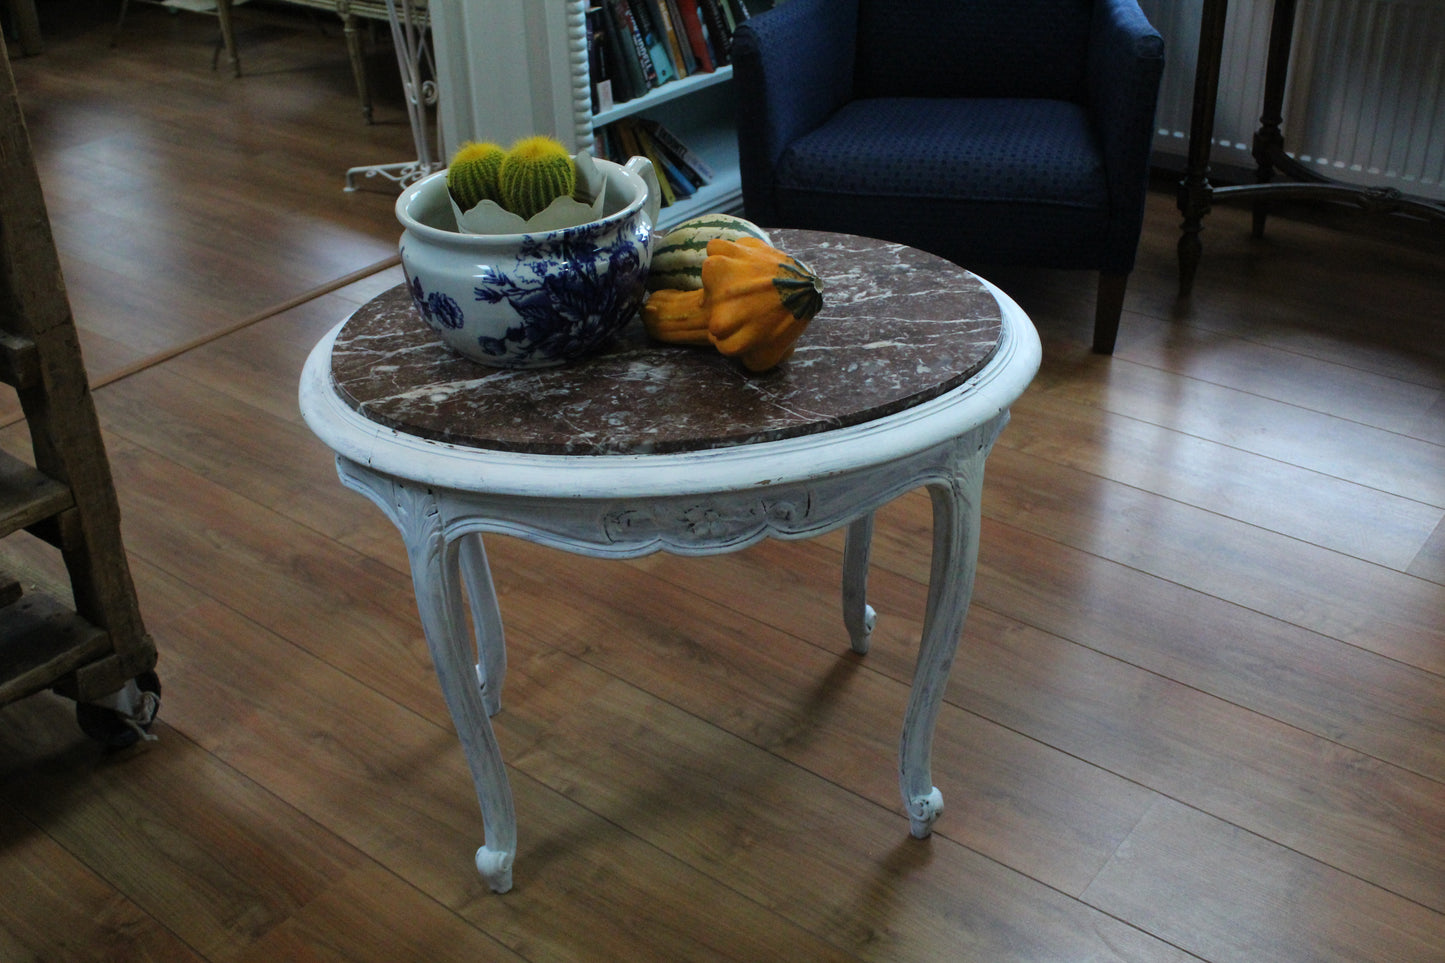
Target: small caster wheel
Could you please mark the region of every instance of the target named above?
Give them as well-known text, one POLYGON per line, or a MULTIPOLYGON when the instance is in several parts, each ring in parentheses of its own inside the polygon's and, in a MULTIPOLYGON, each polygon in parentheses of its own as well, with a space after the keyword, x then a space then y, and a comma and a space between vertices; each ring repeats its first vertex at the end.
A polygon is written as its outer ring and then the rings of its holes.
POLYGON ((77 703, 76 714, 78 725, 85 734, 108 748, 117 749, 128 747, 149 736, 149 729, 159 709, 161 686, 158 675, 152 670, 139 675, 113 696, 107 698, 105 702, 77 703))

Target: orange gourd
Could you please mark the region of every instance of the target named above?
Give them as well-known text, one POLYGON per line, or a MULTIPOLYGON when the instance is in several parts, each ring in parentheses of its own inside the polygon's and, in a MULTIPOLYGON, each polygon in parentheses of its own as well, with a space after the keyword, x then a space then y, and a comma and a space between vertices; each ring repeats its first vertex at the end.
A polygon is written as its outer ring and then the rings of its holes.
POLYGON ((822 306, 822 281, 798 261, 756 238, 745 237, 738 240, 716 239, 709 242, 702 270, 703 287, 700 291, 662 290, 653 292, 641 313, 650 336, 665 342, 695 345, 711 344, 725 356, 735 357, 751 372, 768 371, 791 354, 797 339, 822 306))

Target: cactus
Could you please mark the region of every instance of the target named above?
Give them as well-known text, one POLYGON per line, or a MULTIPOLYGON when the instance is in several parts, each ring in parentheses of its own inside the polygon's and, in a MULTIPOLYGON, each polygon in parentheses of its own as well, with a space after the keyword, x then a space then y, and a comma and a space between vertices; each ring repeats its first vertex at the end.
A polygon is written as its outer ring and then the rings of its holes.
POLYGON ((572 195, 576 188, 576 170, 572 158, 559 142, 544 136, 524 138, 514 144, 502 162, 499 175, 501 205, 526 220, 546 208, 557 197, 572 195))
POLYGON ((465 143, 453 157, 447 171, 446 182, 452 197, 463 211, 467 211, 486 198, 500 203, 498 175, 506 152, 497 143, 465 143))

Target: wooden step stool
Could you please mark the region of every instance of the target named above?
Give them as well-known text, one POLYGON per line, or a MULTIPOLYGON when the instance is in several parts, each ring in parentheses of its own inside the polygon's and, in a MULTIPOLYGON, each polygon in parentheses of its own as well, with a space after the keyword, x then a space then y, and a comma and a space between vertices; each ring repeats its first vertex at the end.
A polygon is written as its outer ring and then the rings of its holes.
POLYGON ((24 591, 15 577, 0 574, 0 706, 49 688, 76 700, 78 720, 87 733, 113 745, 126 745, 142 737, 158 706, 155 645, 144 629, 120 533, 119 507, 9 60, 0 44, 0 278, 0 380, 15 388, 32 438, 33 464, 0 451, 0 538, 25 530, 60 549, 69 578, 73 606, 38 591, 24 591))

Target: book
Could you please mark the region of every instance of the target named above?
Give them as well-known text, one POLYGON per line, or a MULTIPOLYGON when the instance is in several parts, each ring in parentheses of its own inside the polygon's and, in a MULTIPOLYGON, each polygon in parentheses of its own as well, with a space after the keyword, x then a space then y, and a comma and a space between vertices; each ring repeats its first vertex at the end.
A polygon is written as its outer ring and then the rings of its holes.
POLYGON ((693 71, 684 55, 683 46, 679 41, 678 31, 674 23, 668 0, 648 0, 654 8, 655 18, 666 40, 669 53, 678 76, 685 77, 693 71))
POLYGON ((665 36, 654 19, 655 10, 652 0, 625 0, 656 74, 657 81, 654 86, 676 79, 677 75, 666 42, 665 36))
POLYGON ((680 12, 690 48, 698 64, 698 72, 713 72, 715 66, 707 40, 698 5, 699 0, 676 0, 680 12))
POLYGON ((624 38, 624 47, 630 43, 631 52, 641 72, 642 83, 638 93, 643 93, 650 88, 658 86, 658 76, 640 29, 631 11, 629 0, 607 0, 615 10, 617 23, 624 38))
POLYGON ((696 0, 707 35, 714 62, 719 65, 730 64, 730 54, 731 36, 729 32, 719 4, 719 0, 696 0))
POLYGON ((630 156, 643 156, 652 161, 662 195, 661 206, 668 207, 676 202, 676 197, 669 182, 663 174, 663 169, 658 161, 649 156, 643 144, 638 140, 636 128, 632 122, 632 118, 623 118, 612 125, 622 146, 624 153, 630 156))
POLYGON ((735 31, 737 25, 742 23, 749 19, 751 15, 752 4, 743 0, 726 0, 725 6, 732 11, 733 28, 735 31))
POLYGON ((645 156, 651 161, 659 177, 660 185, 665 197, 670 195, 672 204, 678 199, 688 197, 695 193, 696 187, 651 138, 645 127, 637 123, 630 124, 634 138, 645 156))
POLYGON ((647 91, 647 84, 639 63, 636 59, 626 27, 619 18, 614 0, 603 0, 602 13, 604 47, 603 51, 607 72, 612 85, 612 93, 615 102, 625 102, 647 91))
POLYGON ((659 122, 646 118, 638 118, 639 125, 646 131, 663 152, 670 156, 688 179, 698 186, 711 183, 715 176, 714 171, 703 158, 681 141, 669 130, 659 122))
POLYGON ((587 54, 589 74, 591 82, 591 100, 593 113, 610 108, 614 103, 610 81, 603 58, 604 39, 601 34, 603 27, 600 7, 589 5, 585 15, 587 54))

